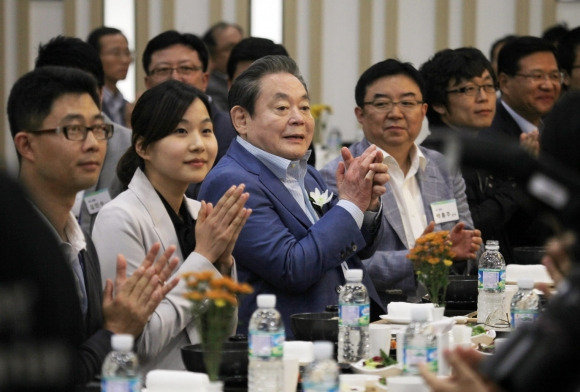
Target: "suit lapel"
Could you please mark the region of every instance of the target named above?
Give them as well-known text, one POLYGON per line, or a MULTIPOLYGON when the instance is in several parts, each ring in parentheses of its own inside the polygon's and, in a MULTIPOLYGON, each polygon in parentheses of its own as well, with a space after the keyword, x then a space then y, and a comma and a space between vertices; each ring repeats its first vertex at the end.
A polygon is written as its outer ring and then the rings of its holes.
POLYGON ((235 139, 227 153, 227 154, 237 161, 242 167, 248 171, 257 175, 260 181, 264 186, 271 193, 273 197, 277 199, 283 207, 291 214, 305 227, 310 227, 312 224, 308 217, 281 181, 261 162, 240 145, 235 139))
MULTIPOLYGON (((143 172, 138 168, 135 174, 129 185, 129 189, 134 192, 136 196, 141 202, 154 223, 153 229, 158 235, 163 250, 167 249, 167 247, 175 243, 176 238, 174 226, 162 202, 157 193, 143 172)), ((177 246, 174 256, 178 257, 181 264, 184 260, 181 248, 177 246)))
POLYGON ((386 185, 387 191, 382 197, 383 207, 384 214, 388 222, 399 238, 404 245, 408 248, 408 245, 405 233, 403 224, 398 206, 393 192, 392 185, 388 181, 386 185))

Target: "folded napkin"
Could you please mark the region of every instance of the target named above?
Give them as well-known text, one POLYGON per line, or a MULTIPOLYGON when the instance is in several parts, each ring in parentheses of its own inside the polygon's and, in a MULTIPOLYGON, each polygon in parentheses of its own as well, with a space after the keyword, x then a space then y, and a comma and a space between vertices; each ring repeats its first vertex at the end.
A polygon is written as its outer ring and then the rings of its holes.
POLYGON ((411 310, 415 307, 424 307, 429 309, 431 314, 431 310, 435 306, 431 303, 424 303, 418 304, 419 303, 396 302, 392 302, 388 304, 387 309, 388 316, 393 317, 402 318, 406 318, 411 319, 411 310))
POLYGON ((283 352, 284 358, 293 359, 298 359, 299 363, 303 365, 310 363, 314 360, 314 353, 313 342, 307 341, 285 341, 283 347, 283 352))
POLYGON ((169 370, 152 370, 146 374, 146 380, 147 392, 189 392, 193 391, 204 392, 209 390, 209 379, 207 375, 208 374, 185 371, 169 370))
POLYGON ((517 280, 520 278, 528 278, 532 279, 536 283, 541 282, 550 284, 554 283, 547 270, 545 266, 541 264, 525 265, 514 264, 510 264, 506 266, 506 283, 517 284, 517 280))

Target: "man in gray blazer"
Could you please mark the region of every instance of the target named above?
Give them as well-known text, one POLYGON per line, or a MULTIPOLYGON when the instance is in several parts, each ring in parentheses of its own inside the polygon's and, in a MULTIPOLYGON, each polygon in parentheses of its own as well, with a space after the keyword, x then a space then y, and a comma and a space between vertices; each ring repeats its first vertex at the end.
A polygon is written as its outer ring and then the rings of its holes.
MULTIPOLYGON (((481 243, 481 232, 471 229, 473 225, 466 198, 464 181, 460 174, 451 172, 441 153, 415 145, 427 107, 423 100, 425 88, 420 74, 411 64, 389 59, 373 65, 361 75, 355 90, 356 107, 355 114, 364 131, 365 139, 349 147, 353 156, 359 156, 369 145, 374 144, 383 151, 384 161, 389 167, 390 181, 386 184, 387 192, 382 196, 383 210, 383 223, 387 233, 382 239, 375 254, 364 262, 385 307, 392 301, 417 301, 418 293, 412 263, 405 257, 419 236, 435 230, 449 230, 457 260, 473 259, 481 243)), ((335 172, 341 158, 337 158, 322 169, 321 173, 332 191, 336 190, 335 172)))

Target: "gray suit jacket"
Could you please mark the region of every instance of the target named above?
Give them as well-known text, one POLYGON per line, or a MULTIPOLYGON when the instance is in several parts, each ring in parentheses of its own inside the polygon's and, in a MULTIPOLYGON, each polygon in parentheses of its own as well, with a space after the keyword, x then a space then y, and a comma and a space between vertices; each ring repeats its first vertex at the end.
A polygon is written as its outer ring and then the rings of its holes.
MULTIPOLYGON (((213 270, 216 276, 222 276, 210 261, 195 251, 184 257, 179 246, 177 235, 170 217, 155 190, 143 172, 137 169, 127 190, 105 205, 98 214, 92 236, 99 256, 103 285, 107 278, 115 278, 116 254, 121 253, 126 257, 128 275, 138 268, 151 246, 157 242, 161 243, 161 253, 171 245, 177 245, 174 255, 181 262, 172 277, 177 277, 187 272, 196 271, 213 270)), ((155 310, 136 343, 138 353, 147 359, 142 371, 154 369, 184 369, 179 348, 184 345, 199 343, 199 339, 192 319, 190 302, 182 296, 186 291, 184 279, 172 290, 155 310)), ((200 204, 197 200, 186 199, 187 208, 192 217, 196 219, 200 204)), ((236 278, 235 268, 232 268, 232 278, 236 278)))
MULTIPOLYGON (((103 189, 108 189, 111 199, 113 199, 123 191, 122 185, 117 177, 116 170, 117 164, 122 156, 131 145, 131 140, 132 130, 119 124, 112 122, 105 114, 105 122, 110 123, 114 125, 114 130, 113 137, 107 143, 107 150, 105 158, 98 181, 94 186, 85 190, 85 195, 95 191, 103 189)), ((90 234, 92 231, 97 214, 91 215, 83 201, 81 208, 79 224, 83 230, 90 234)))
MULTIPOLYGON (((383 209, 383 219, 382 224, 385 229, 385 235, 379 241, 378 249, 372 257, 363 261, 379 294, 383 300, 383 305, 386 309, 388 298, 386 290, 401 289, 406 296, 414 296, 416 292, 416 286, 412 264, 406 257, 409 250, 400 213, 392 189, 392 185, 389 181, 386 185, 387 191, 382 197, 383 209)), ((473 224, 466 197, 464 180, 459 173, 451 173, 448 168, 443 155, 433 150, 419 147, 427 160, 425 170, 419 170, 416 176, 420 188, 427 220, 428 222, 434 220, 430 205, 434 202, 452 199, 456 199, 460 220, 471 228, 473 224)), ((335 173, 339 160, 343 159, 339 157, 325 165, 321 172, 331 191, 337 192, 335 173)), ((359 156, 370 146, 370 142, 365 138, 360 142, 354 144, 349 148, 353 156, 359 156)), ((457 222, 447 222, 442 224, 437 224, 435 230, 450 230, 457 222)))

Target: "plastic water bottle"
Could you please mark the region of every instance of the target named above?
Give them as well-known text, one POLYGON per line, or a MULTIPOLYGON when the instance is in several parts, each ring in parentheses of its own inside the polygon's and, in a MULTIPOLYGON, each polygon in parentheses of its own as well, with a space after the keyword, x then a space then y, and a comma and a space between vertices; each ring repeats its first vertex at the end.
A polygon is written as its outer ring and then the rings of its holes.
POLYGON ((257 296, 257 302, 258 308, 252 315, 249 326, 249 336, 248 340, 249 346, 248 391, 253 392, 277 392, 283 390, 283 347, 285 339, 285 331, 283 321, 279 312, 275 309, 276 301, 276 296, 269 294, 262 294, 257 296))
POLYGON ((487 240, 485 247, 485 251, 481 256, 479 260, 478 275, 478 291, 477 318, 477 323, 485 323, 490 315, 495 312, 499 316, 505 316, 504 305, 505 277, 506 266, 503 256, 499 251, 499 245, 498 241, 487 240))
POLYGON ((138 359, 133 350, 134 339, 132 335, 126 334, 116 334, 111 337, 111 342, 112 350, 105 359, 102 367, 101 382, 101 392, 141 392, 141 382, 138 367, 138 359))
POLYGON ((336 128, 332 128, 328 134, 327 138, 326 143, 327 146, 330 151, 338 151, 341 149, 342 145, 342 136, 340 131, 336 128))
POLYGON ((363 271, 359 269, 350 269, 345 272, 346 284, 343 288, 339 296, 339 326, 338 349, 338 362, 343 363, 353 363, 365 358, 368 358, 370 354, 369 331, 370 311, 370 300, 366 287, 361 283, 363 275, 363 271))
POLYGON ((409 375, 419 374, 418 364, 425 363, 432 372, 438 372, 438 357, 437 340, 428 323, 429 309, 425 307, 417 307, 411 309, 411 322, 405 330, 403 340, 403 370, 404 374, 409 375))
POLYGON ((518 281, 518 290, 513 296, 510 308, 512 327, 517 328, 525 324, 533 322, 537 319, 540 309, 540 299, 533 289, 533 280, 528 278, 520 278, 518 281))
POLYGON ((336 361, 332 358, 334 353, 334 344, 326 341, 318 341, 314 343, 314 361, 306 367, 302 383, 304 392, 334 392, 338 391, 338 385, 339 369, 336 361))

